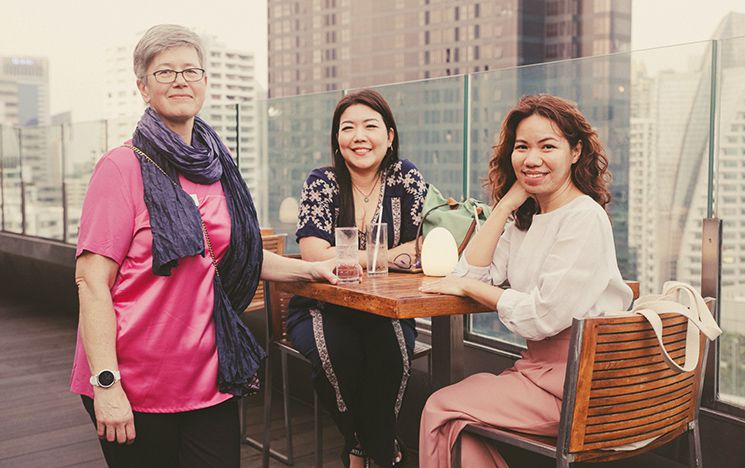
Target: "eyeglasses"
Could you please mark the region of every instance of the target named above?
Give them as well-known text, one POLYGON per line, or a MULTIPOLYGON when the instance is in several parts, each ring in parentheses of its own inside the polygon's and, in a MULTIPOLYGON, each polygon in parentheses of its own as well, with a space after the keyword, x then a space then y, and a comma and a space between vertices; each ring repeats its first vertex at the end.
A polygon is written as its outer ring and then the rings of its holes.
POLYGON ((186 82, 195 82, 201 80, 204 76, 206 70, 199 68, 190 68, 178 71, 167 69, 155 71, 152 75, 158 83, 169 84, 175 82, 175 81, 180 73, 186 82))

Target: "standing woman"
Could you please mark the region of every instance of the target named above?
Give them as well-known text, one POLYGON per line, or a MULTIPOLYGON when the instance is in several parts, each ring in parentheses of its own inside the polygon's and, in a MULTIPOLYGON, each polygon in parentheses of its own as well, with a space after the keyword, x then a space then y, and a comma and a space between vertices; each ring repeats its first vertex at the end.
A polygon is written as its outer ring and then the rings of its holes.
MULTIPOLYGON (((382 222, 387 223, 389 259, 398 259, 396 266, 410 266, 414 255, 414 244, 427 187, 418 169, 409 161, 398 158, 399 137, 391 110, 382 96, 374 90, 361 90, 345 96, 338 102, 332 118, 331 143, 333 166, 314 169, 304 183, 297 232, 302 259, 315 261, 335 258, 334 228, 339 227, 356 227, 359 232, 359 261, 366 266, 365 229, 382 209, 382 222)), ((395 438, 395 425, 409 374, 409 367, 416 336, 414 320, 395 320, 343 307, 295 297, 291 302, 288 320, 288 334, 294 344, 313 363, 313 381, 321 402, 331 414, 346 442, 342 457, 345 466, 368 466, 370 458, 383 467, 402 461, 403 453, 395 438)))
POLYGON ((308 263, 263 252, 257 218, 251 196, 228 151, 216 132, 198 116, 207 88, 203 50, 198 36, 179 25, 157 25, 146 32, 134 50, 134 68, 139 89, 148 106, 130 142, 105 154, 96 165, 84 202, 77 251, 76 278, 80 303, 80 327, 70 389, 79 394, 97 429, 107 463, 113 467, 239 467, 240 439, 236 398, 258 389, 257 368, 265 355, 238 315, 250 303, 260 278, 280 281, 324 279, 335 282, 331 263, 308 263))
MULTIPOLYGON (((439 468, 449 467, 452 446, 465 424, 474 422, 542 436, 557 436, 569 343, 569 330, 573 318, 591 317, 628 308, 633 295, 622 279, 617 264, 611 226, 605 208, 609 201, 607 159, 596 133, 576 107, 564 99, 548 95, 535 95, 522 98, 505 119, 489 165, 489 185, 497 205, 467 249, 452 276, 422 289, 428 292, 467 296, 495 309, 501 322, 509 329, 527 340, 527 349, 513 367, 497 375, 482 372, 434 393, 426 403, 421 419, 420 436, 420 466, 439 468)), ((463 467, 507 467, 505 461, 493 446, 464 434, 462 440, 463 467)))

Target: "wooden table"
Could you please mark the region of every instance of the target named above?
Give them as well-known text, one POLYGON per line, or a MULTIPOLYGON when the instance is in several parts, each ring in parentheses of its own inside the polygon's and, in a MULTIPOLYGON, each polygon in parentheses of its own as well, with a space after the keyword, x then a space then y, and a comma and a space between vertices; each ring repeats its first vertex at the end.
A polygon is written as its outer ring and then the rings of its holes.
POLYGON ((291 283, 277 283, 278 288, 285 292, 344 306, 387 317, 400 319, 432 317, 432 359, 434 360, 432 380, 433 386, 437 389, 462 379, 464 374, 463 361, 463 314, 494 311, 468 298, 446 295, 426 294, 419 291, 421 285, 441 279, 417 274, 390 272, 387 276, 375 277, 363 277, 363 281, 358 284, 333 285, 326 283, 295 282, 291 283))

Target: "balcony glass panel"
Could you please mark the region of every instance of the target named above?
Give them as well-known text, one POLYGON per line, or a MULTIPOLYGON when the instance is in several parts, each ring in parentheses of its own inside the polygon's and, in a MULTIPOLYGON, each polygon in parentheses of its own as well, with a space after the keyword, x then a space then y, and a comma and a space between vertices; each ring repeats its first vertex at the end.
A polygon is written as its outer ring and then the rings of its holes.
POLYGON ((332 165, 329 139, 333 109, 343 93, 335 91, 333 92, 274 99, 270 100, 263 111, 266 121, 265 146, 267 151, 266 190, 267 195, 266 211, 261 215, 266 226, 272 227, 276 233, 288 233, 286 249, 288 253, 298 252, 295 236, 297 217, 297 209, 304 182, 313 168, 332 165))
POLYGON ((25 234, 63 241, 62 179, 62 135, 60 126, 48 127, 25 127, 20 130, 21 140, 21 157, 23 168, 25 223, 25 234))
MULTIPOLYGON (((121 127, 120 133, 116 137, 109 140, 112 147, 124 142, 128 138, 125 133, 124 124, 129 122, 112 120, 107 122, 102 121, 83 122, 63 125, 63 131, 64 179, 65 221, 67 228, 65 241, 71 243, 77 242, 80 217, 83 202, 91 175, 97 161, 108 150, 107 143, 107 130, 121 127)), ((131 134, 134 127, 130 127, 128 133, 131 134)))
POLYGON ((745 48, 745 38, 720 40, 720 63, 718 81, 720 88, 719 114, 718 168, 735 168, 716 173, 718 192, 715 205, 718 216, 723 220, 723 230, 725 234, 723 239, 720 317, 723 334, 720 338, 718 379, 719 397, 722 401, 745 407, 745 269, 743 261, 745 254, 745 226, 741 199, 745 194, 745 167, 742 163, 745 158, 745 57, 742 52, 745 48))
POLYGON ((413 162, 424 176, 425 181, 435 185, 444 195, 459 199, 463 196, 463 179, 464 173, 463 158, 464 102, 464 76, 453 77, 374 87, 378 91, 385 97, 390 106, 396 120, 400 138, 399 157, 413 162))
POLYGON ((22 170, 20 160, 20 138, 19 129, 3 125, 0 129, 0 152, 2 167, 2 202, 3 206, 2 229, 9 232, 20 233, 24 230, 22 224, 23 218, 22 209, 23 197, 22 170))
POLYGON ((239 137, 240 157, 238 163, 240 171, 251 192, 261 226, 270 226, 267 216, 269 199, 268 192, 269 181, 267 177, 267 156, 266 135, 267 123, 266 114, 267 100, 258 100, 252 103, 239 105, 239 137))
MULTIPOLYGON (((551 93, 575 102, 597 132, 606 150, 612 175, 612 202, 608 207, 613 226, 619 267, 624 278, 641 280, 642 293, 660 291, 663 281, 677 278, 699 286, 701 277, 694 274, 694 266, 700 264, 700 241, 695 236, 701 230, 701 220, 706 214, 707 188, 706 181, 710 103, 710 44, 706 42, 631 53, 565 61, 473 74, 471 88, 471 111, 470 194, 486 200, 488 196, 481 185, 486 176, 492 146, 496 143, 501 122, 522 94, 551 93)), ((524 343, 522 339, 509 334, 493 313, 471 316, 471 333, 516 344, 524 343)))

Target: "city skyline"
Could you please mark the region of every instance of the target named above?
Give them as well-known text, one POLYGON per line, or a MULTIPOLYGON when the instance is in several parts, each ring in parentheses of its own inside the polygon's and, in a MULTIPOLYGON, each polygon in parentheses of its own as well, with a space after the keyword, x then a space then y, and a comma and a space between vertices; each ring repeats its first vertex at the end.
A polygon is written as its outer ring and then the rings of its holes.
MULTIPOLYGON (((101 118, 105 90, 103 74, 106 49, 119 43, 123 37, 128 37, 154 24, 168 22, 183 24, 193 28, 200 34, 214 35, 228 47, 253 53, 256 58, 256 80, 265 89, 267 84, 267 0, 239 3, 219 0, 211 3, 212 8, 205 8, 203 2, 185 1, 177 11, 171 6, 148 3, 138 0, 129 3, 130 8, 117 13, 116 21, 112 19, 110 10, 105 3, 82 0, 73 10, 64 4, 53 2, 6 0, 3 6, 4 13, 15 20, 0 30, 0 56, 39 56, 48 58, 50 65, 50 110, 52 114, 71 111, 73 121, 79 122, 101 118), (88 55, 88 60, 81 59, 81 50, 88 55)), ((734 0, 715 0, 708 2, 661 0, 653 2, 633 0, 631 50, 637 50, 678 43, 707 40, 723 17, 731 11, 745 12, 741 2, 734 0)))

